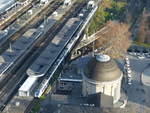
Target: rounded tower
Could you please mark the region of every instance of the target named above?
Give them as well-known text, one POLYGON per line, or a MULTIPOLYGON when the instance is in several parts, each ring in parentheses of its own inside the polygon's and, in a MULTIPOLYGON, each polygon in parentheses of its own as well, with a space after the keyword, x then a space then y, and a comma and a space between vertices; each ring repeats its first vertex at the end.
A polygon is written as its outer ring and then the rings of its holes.
POLYGON ((107 55, 101 54, 97 54, 96 56, 89 60, 89 61, 86 66, 83 70, 82 75, 83 76, 82 91, 83 96, 87 96, 91 94, 95 94, 100 92, 102 93, 113 97, 113 101, 114 103, 118 101, 120 97, 121 89, 121 82, 123 74, 118 66, 116 62, 107 55))

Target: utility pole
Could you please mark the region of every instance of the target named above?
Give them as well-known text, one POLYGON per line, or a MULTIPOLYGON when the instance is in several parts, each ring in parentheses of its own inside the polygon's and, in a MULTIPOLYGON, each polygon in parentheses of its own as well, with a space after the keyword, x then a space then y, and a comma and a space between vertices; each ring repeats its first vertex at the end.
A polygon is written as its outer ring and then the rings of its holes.
POLYGON ((10 41, 9 46, 10 52, 12 52, 12 46, 10 41))

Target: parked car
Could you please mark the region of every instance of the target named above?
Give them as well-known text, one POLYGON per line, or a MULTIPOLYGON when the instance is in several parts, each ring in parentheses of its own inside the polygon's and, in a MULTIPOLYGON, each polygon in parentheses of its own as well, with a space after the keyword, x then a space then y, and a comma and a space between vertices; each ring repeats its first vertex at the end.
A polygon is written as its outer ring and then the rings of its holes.
POLYGON ((128 73, 127 75, 130 79, 132 77, 131 73, 128 73))
POLYGON ((130 64, 130 61, 129 60, 125 60, 126 65, 127 64, 130 64))
POLYGON ((128 78, 128 85, 131 85, 132 83, 132 79, 130 78, 128 78))
POLYGON ((127 69, 127 73, 130 73, 130 75, 132 71, 127 69))
POLYGON ((125 66, 126 68, 130 67, 130 64, 126 64, 125 66))
POLYGON ((150 58, 150 54, 149 54, 145 56, 148 58, 150 58))
POLYGON ((142 56, 137 56, 138 59, 144 59, 146 57, 142 56))

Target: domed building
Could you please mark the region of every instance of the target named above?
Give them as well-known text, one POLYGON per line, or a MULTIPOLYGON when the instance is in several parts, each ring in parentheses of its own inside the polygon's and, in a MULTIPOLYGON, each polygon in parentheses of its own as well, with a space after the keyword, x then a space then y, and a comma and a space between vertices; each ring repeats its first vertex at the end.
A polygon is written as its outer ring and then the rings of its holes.
POLYGON ((118 66, 116 62, 107 55, 99 54, 98 54, 94 56, 96 57, 92 57, 92 60, 91 58, 84 69, 83 68, 82 74, 83 78, 82 87, 82 95, 84 96, 88 96, 92 94, 101 93, 106 94, 104 95, 112 96, 113 98, 113 103, 115 103, 120 99, 121 91, 121 83, 123 75, 123 74, 118 66))

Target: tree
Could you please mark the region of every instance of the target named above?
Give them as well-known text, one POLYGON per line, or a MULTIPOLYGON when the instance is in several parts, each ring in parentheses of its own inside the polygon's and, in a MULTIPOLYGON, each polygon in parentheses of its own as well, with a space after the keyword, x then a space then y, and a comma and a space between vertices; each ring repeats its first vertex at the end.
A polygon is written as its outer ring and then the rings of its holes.
POLYGON ((107 22, 105 27, 107 28, 106 32, 102 34, 102 33, 97 35, 97 37, 101 37, 99 38, 95 41, 95 48, 96 48, 98 52, 110 55, 113 58, 123 57, 127 50, 130 46, 131 44, 131 40, 129 39, 131 34, 129 31, 129 27, 128 25, 123 23, 119 23, 118 21, 109 21, 107 22))
POLYGON ((138 24, 140 24, 137 35, 137 42, 144 43, 146 35, 147 29, 148 29, 147 26, 147 15, 145 10, 144 10, 140 19, 140 23, 138 24))
POLYGON ((110 20, 122 20, 125 10, 125 8, 127 4, 127 3, 122 1, 108 0, 102 0, 102 1, 93 18, 90 23, 88 33, 90 35, 94 33, 101 28, 102 28, 103 24, 104 26, 106 22, 110 20))
POLYGON ((139 25, 140 25, 138 30, 137 37, 137 42, 140 43, 146 43, 150 44, 150 36, 149 38, 150 32, 150 13, 148 11, 144 10, 140 19, 140 21, 139 25))

